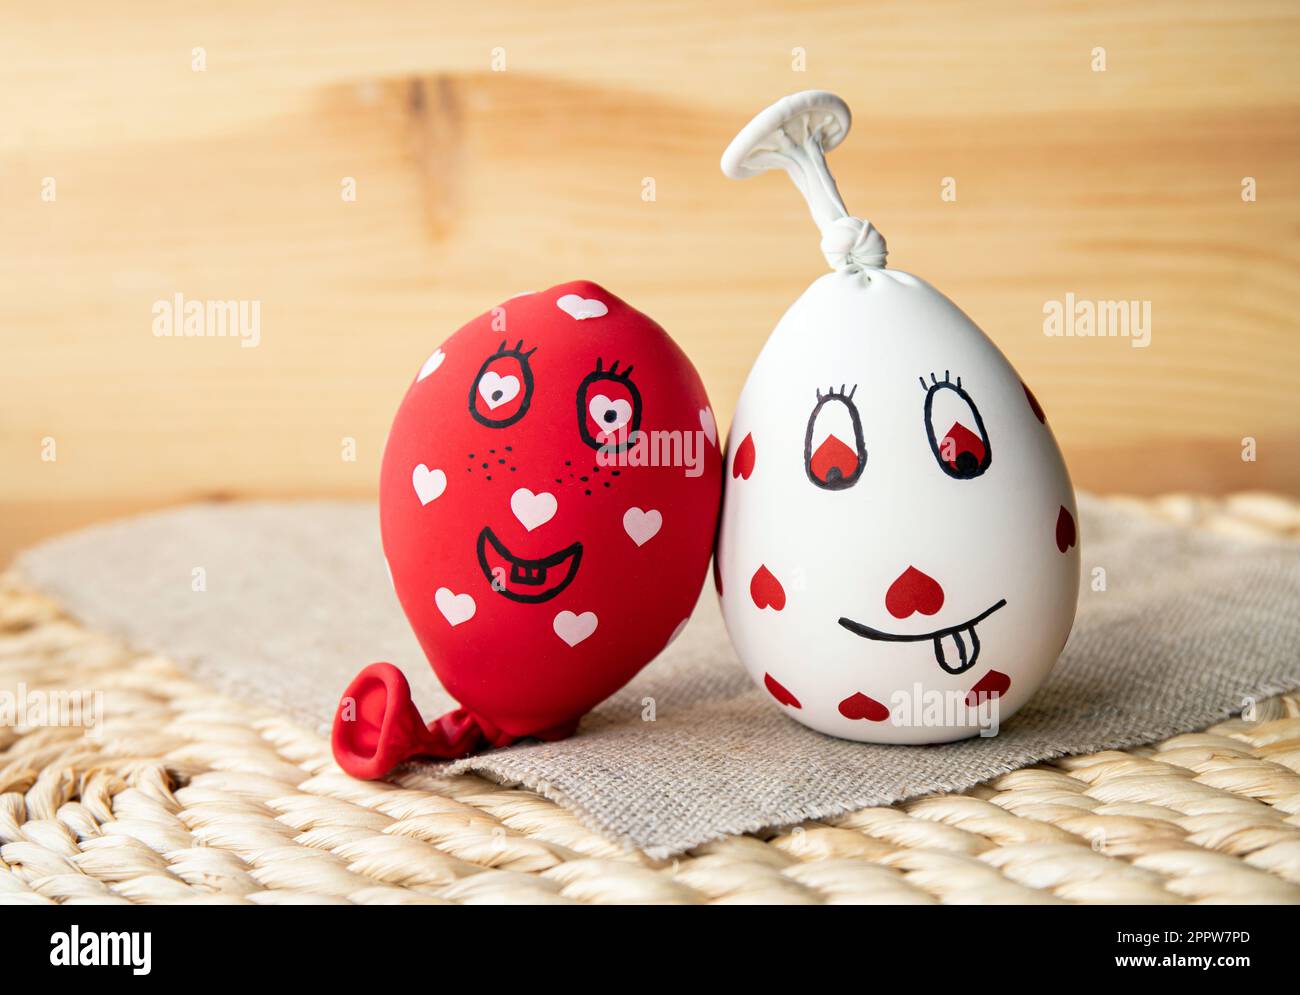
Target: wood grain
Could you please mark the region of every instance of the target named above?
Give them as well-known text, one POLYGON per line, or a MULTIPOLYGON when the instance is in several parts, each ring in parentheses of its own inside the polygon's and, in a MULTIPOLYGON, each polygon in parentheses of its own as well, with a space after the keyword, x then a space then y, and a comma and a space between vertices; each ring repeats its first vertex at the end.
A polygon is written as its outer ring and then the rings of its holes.
POLYGON ((23 8, 10 13, 0 48, 0 174, 3 361, 0 365, 0 557, 41 535, 99 518, 202 496, 370 495, 388 421, 405 384, 431 347, 473 315, 510 294, 584 276, 601 282, 661 320, 696 360, 724 426, 752 360, 781 312, 823 268, 813 226, 789 183, 772 175, 737 185, 717 170, 720 149, 757 109, 784 93, 816 86, 840 91, 855 109, 855 131, 831 160, 851 211, 871 218, 890 240, 890 264, 922 275, 960 303, 997 341, 1041 398, 1081 486, 1110 491, 1300 489, 1300 435, 1293 383, 1300 360, 1295 314, 1300 303, 1300 9, 1285 3, 1105 3, 1086 4, 547 4, 327 4, 23 8), (151 333, 152 303, 180 292, 189 298, 261 300, 261 345, 247 350, 231 339, 158 339, 151 333), (1071 293, 1086 299, 1151 301, 1152 343, 1142 350, 1123 339, 1058 339, 1043 335, 1043 304, 1071 293), (1107 71, 1090 69, 1093 46, 1106 47, 1107 71), (1242 462, 1242 438, 1257 439, 1257 461, 1242 462), (206 49, 207 71, 191 71, 193 47, 206 49), (940 199, 943 177, 956 179, 957 201, 940 199), (343 177, 356 178, 356 202, 340 198, 343 177), (41 200, 43 178, 56 178, 57 201, 41 200), (794 48, 806 49, 807 72, 791 71, 794 48), (1246 176, 1258 182, 1257 202, 1240 197, 1246 176), (57 462, 41 460, 43 439, 56 440, 57 462), (656 200, 642 200, 643 178, 654 177, 656 200), (343 460, 344 439, 356 439, 357 460, 343 460), (506 72, 491 70, 496 48, 505 50, 506 72))

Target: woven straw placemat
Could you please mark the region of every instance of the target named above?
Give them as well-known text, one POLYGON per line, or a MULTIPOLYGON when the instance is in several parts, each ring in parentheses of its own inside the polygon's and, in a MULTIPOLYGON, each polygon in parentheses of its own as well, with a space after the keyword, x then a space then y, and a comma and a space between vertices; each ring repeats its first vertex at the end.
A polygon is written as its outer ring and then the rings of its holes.
MULTIPOLYGON (((96 738, 69 727, 0 727, 0 904, 188 902, 213 903, 728 902, 1138 902, 1300 902, 1300 694, 1261 702, 1251 722, 1237 719, 1150 747, 1071 757, 1006 774, 959 795, 932 796, 754 836, 735 836, 703 846, 676 860, 655 861, 592 834, 570 813, 534 793, 467 776, 440 779, 412 773, 396 783, 357 782, 338 771, 324 741, 280 716, 236 703, 187 678, 169 660, 132 651, 106 635, 77 626, 52 602, 29 592, 12 576, 0 578, 0 692, 103 689, 105 710, 96 738)), ((1300 503, 1245 494, 1222 502, 1175 497, 1142 504, 1166 518, 1236 534, 1300 535, 1300 503)))

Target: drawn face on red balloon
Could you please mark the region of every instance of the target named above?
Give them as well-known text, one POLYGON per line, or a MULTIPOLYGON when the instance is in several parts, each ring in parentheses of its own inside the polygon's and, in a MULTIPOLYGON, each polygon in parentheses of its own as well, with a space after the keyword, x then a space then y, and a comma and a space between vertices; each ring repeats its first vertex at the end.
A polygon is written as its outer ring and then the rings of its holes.
POLYGON ((658 324, 595 284, 578 282, 511 299, 461 328, 430 357, 401 404, 385 449, 380 490, 383 544, 399 599, 438 677, 465 708, 516 737, 534 734, 576 718, 625 683, 669 642, 695 604, 709 559, 721 484, 716 428, 704 388, 688 359, 658 324))

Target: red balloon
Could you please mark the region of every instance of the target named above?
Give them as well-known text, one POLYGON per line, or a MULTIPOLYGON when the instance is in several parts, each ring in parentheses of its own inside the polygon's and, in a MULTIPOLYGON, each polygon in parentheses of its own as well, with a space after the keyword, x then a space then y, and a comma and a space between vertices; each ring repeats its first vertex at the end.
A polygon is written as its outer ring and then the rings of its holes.
POLYGON ((427 361, 397 411, 383 458, 379 498, 383 544, 398 598, 437 676, 462 707, 425 727, 398 668, 383 662, 366 667, 345 691, 335 718, 332 746, 340 766, 356 776, 374 778, 410 756, 453 757, 527 737, 556 740, 571 733, 584 713, 622 686, 666 646, 691 613, 707 570, 720 501, 721 459, 713 414, 702 382, 686 355, 657 323, 594 283, 579 281, 511 299, 463 326, 427 361))

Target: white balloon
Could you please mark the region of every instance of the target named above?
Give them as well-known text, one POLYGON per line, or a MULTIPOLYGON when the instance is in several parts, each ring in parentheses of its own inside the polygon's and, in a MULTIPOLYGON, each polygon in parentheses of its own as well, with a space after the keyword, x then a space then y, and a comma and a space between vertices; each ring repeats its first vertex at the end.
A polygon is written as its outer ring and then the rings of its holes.
POLYGON ((1073 623, 1079 579, 1076 501, 1062 456, 1030 393, 1001 352, 957 306, 917 276, 884 268, 885 242, 868 222, 848 217, 821 155, 848 132, 848 109, 833 95, 815 91, 786 98, 758 116, 723 155, 724 172, 742 177, 775 165, 787 169, 809 201, 834 271, 817 279, 783 316, 756 361, 739 400, 728 443, 727 484, 718 547, 723 611, 732 640, 752 677, 789 716, 831 736, 881 743, 937 743, 993 731, 1027 701, 1052 669, 1073 623))

